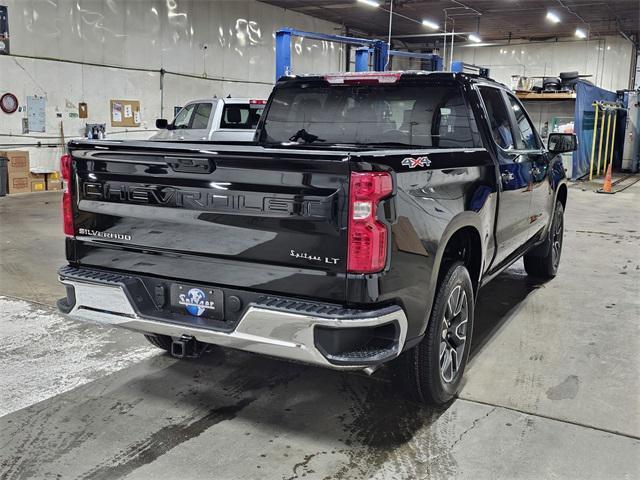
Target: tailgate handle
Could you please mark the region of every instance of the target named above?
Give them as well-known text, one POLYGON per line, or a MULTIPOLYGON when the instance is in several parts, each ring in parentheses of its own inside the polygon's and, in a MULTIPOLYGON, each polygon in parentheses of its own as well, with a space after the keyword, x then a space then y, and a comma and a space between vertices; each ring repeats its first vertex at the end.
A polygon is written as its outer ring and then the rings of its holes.
POLYGON ((174 157, 165 157, 165 159, 174 171, 189 173, 211 173, 215 168, 214 161, 206 158, 175 157, 174 157))

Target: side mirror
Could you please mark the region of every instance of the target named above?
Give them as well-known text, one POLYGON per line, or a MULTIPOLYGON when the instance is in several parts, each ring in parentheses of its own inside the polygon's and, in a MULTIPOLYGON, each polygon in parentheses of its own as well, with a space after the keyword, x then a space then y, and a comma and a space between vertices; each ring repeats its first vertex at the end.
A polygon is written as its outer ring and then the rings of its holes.
POLYGON ((166 119, 156 119, 155 126, 159 129, 166 129, 168 126, 168 120, 166 119))
POLYGON ((548 137, 548 148, 549 152, 556 154, 571 152, 577 150, 578 143, 576 135, 572 133, 550 133, 548 137))

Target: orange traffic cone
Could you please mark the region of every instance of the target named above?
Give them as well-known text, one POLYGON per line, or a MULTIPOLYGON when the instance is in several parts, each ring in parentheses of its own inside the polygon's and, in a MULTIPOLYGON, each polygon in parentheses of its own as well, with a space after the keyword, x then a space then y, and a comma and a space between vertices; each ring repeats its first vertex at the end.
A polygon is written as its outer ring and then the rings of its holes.
POLYGON ((603 190, 604 193, 611 193, 612 191, 612 167, 611 163, 610 163, 607 169, 607 170, 604 183, 603 190))

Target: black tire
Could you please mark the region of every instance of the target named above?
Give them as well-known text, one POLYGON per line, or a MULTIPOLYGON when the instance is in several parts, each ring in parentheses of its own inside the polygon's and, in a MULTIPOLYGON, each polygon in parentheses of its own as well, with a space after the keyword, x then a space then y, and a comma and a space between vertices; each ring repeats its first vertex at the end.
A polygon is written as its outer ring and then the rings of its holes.
POLYGON ((406 379, 408 393, 418 402, 436 405, 443 405, 450 401, 459 391, 469 353, 474 314, 474 296, 472 284, 468 270, 460 261, 449 265, 438 287, 426 332, 422 341, 416 346, 403 354, 403 360, 400 364, 406 379), (450 326, 446 328, 448 315, 452 313, 449 300, 456 304, 453 309, 459 312, 450 318, 450 326), (460 342, 460 337, 464 337, 462 349, 453 346, 460 342), (458 308, 458 301, 462 302, 463 297, 466 303, 458 308), (450 369, 446 369, 447 357, 451 365, 450 369), (458 291, 458 297, 454 298, 454 291, 458 291), (454 361, 456 366, 455 372, 453 372, 454 361), (466 321, 462 318, 466 313, 466 321), (454 332, 460 335, 455 336, 454 332))
POLYGON ((171 352, 172 339, 170 336, 145 334, 145 338, 153 345, 168 352, 171 352))
POLYGON ((524 266, 528 275, 543 279, 553 279, 557 274, 558 268, 562 251, 564 224, 564 211, 562 203, 558 201, 556 204, 551 225, 548 232, 547 238, 544 243, 528 253, 524 255, 524 266))

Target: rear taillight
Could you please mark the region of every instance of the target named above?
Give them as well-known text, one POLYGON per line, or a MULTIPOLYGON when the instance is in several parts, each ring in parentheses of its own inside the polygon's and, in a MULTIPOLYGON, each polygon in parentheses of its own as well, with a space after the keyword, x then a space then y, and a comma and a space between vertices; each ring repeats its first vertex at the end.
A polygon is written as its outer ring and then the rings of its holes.
POLYGON ((70 187, 72 167, 72 159, 71 155, 66 154, 61 157, 60 163, 61 175, 64 182, 64 187, 62 203, 63 225, 64 234, 68 236, 75 236, 75 231, 73 217, 72 199, 71 196, 70 187))
POLYGON ((347 268, 350 273, 373 273, 383 270, 386 263, 388 234, 386 225, 377 219, 377 208, 380 201, 391 194, 393 190, 392 179, 389 173, 383 172, 352 172, 350 179, 350 192, 347 268))

